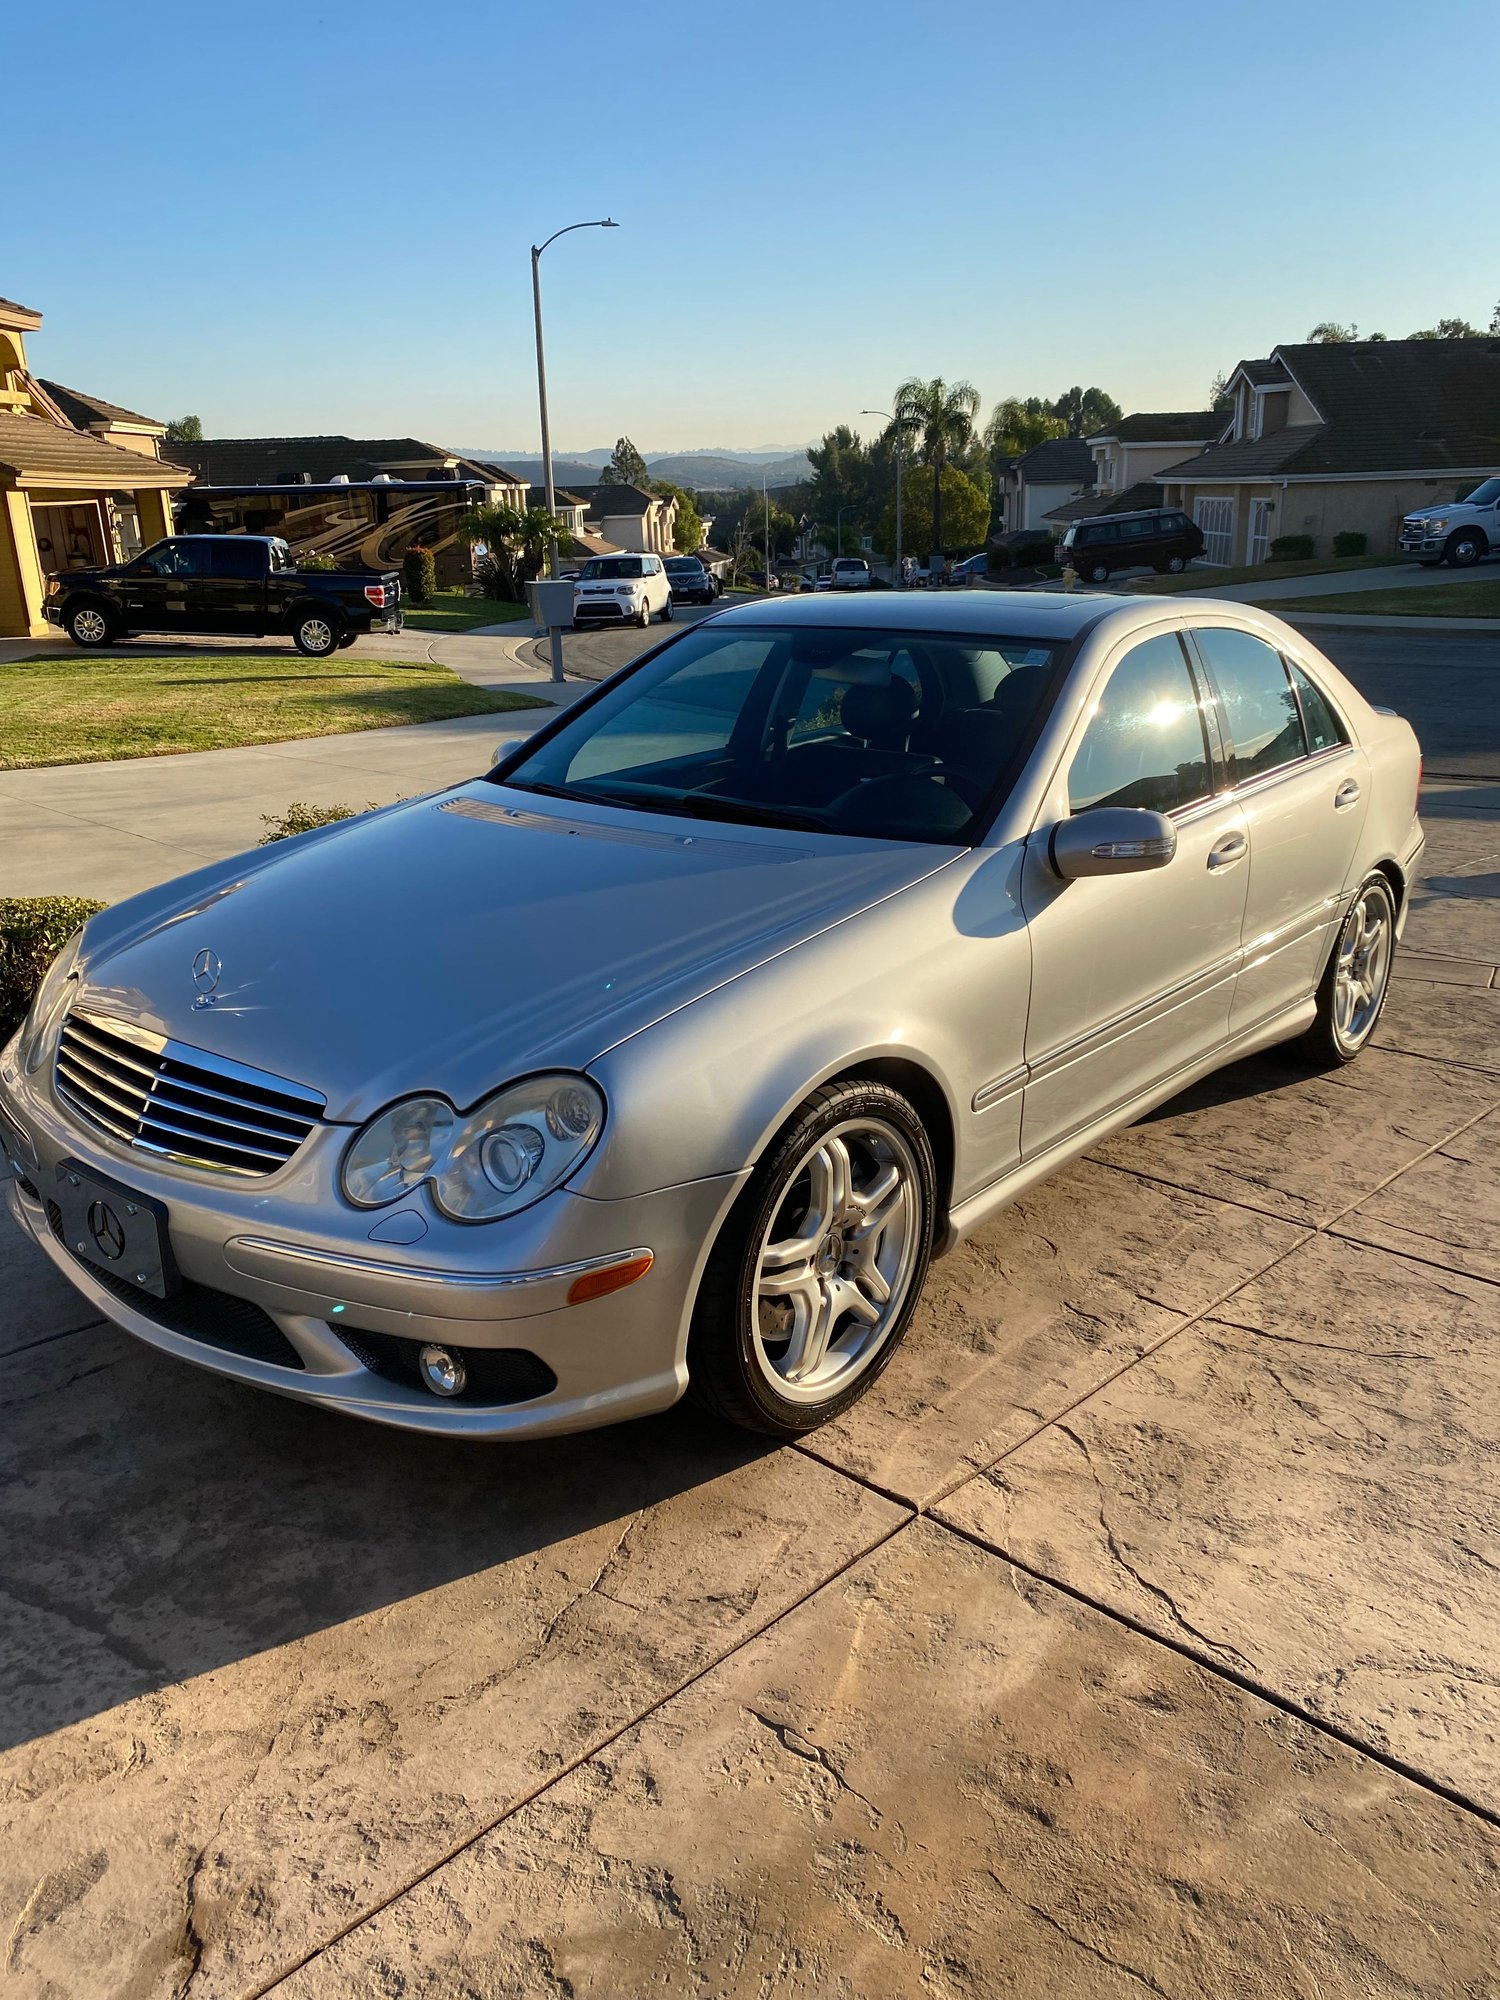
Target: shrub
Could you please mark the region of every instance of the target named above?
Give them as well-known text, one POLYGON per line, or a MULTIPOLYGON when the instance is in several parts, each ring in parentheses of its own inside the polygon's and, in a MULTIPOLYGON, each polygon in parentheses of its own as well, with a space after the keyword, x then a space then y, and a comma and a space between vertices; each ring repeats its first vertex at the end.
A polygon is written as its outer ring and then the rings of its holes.
POLYGON ((1315 545, 1313 536, 1302 534, 1280 536, 1270 543, 1270 559, 1281 561, 1309 559, 1315 555, 1315 545))
POLYGON ((1051 536, 1044 533, 1034 533, 1013 542, 1010 547, 1011 561, 1017 567, 1042 567, 1055 561, 1056 546, 1051 536))
POLYGON ((506 591, 512 579, 512 571, 490 554, 476 560, 474 573, 483 598, 494 601, 506 601, 506 591))
POLYGON ((281 814, 260 816, 268 831, 257 844, 265 845, 360 815, 364 811, 375 810, 378 802, 368 801, 363 809, 341 804, 323 807, 295 801, 281 814))
POLYGON ((1367 549, 1367 536, 1362 532, 1345 531, 1334 535, 1332 547, 1335 558, 1364 556, 1367 549))
POLYGON ((325 552, 309 551, 296 556, 296 567, 302 571, 330 572, 336 569, 335 559, 325 552))
POLYGON ((428 604, 436 593, 437 584, 435 558, 431 550, 419 544, 414 544, 406 551, 402 565, 404 595, 415 604, 428 604))
POLYGON ((1011 566, 1011 551, 1003 545, 991 545, 987 551, 986 570, 991 575, 1002 573, 1011 566))
POLYGON ((64 896, 0 897, 0 1040, 7 1039, 23 1018, 49 964, 83 922, 106 905, 98 901, 64 896))

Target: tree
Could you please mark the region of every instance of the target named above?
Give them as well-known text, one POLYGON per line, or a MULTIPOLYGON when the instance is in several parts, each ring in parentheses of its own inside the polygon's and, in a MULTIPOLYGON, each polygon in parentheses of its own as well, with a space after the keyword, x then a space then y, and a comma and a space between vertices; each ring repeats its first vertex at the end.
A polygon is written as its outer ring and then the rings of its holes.
POLYGON ((682 486, 666 480, 655 480, 650 489, 663 498, 676 498, 678 505, 674 523, 674 548, 683 553, 695 553, 703 544, 705 539, 704 523, 696 505, 695 496, 682 486))
POLYGON ((950 457, 965 450, 971 442, 980 400, 978 392, 966 380, 950 384, 942 378, 911 378, 899 385, 892 410, 897 424, 909 428, 931 474, 930 548, 939 563, 943 552, 943 473, 950 457))
POLYGON ((1227 380, 1222 370, 1214 376, 1209 388, 1209 410, 1216 412, 1230 409, 1230 400, 1227 390, 1227 380))
POLYGON ((1064 422, 1066 436, 1083 437, 1098 431, 1111 429, 1123 419, 1123 410, 1115 400, 1096 386, 1085 389, 1075 386, 1062 394, 1051 406, 1052 414, 1064 422))
POLYGON ((926 465, 906 465, 902 478, 902 550, 895 549, 895 509, 893 496, 887 501, 874 532, 876 546, 892 557, 935 550, 939 557, 984 543, 990 524, 990 500, 965 474, 950 466, 940 472, 941 525, 935 532, 933 522, 933 492, 926 465))
POLYGON ((464 521, 460 531, 471 546, 483 545, 481 578, 502 601, 521 601, 525 584, 539 576, 547 562, 554 537, 564 551, 573 548, 571 536, 543 506, 523 510, 504 506, 487 506, 473 510, 464 521))
POLYGON ((604 485, 636 485, 649 492, 651 483, 645 462, 628 437, 622 436, 617 443, 611 458, 600 473, 599 484, 604 485))
POLYGON ((1312 328, 1306 337, 1307 342, 1313 344, 1342 344, 1356 341, 1358 337, 1357 325, 1329 321, 1319 323, 1312 328))
POLYGON ((1066 434, 1066 424, 1041 397, 1032 396, 1023 400, 1015 397, 1006 398, 996 405, 985 428, 984 439, 991 458, 992 474, 997 459, 1020 456, 1038 444, 1066 434))
POLYGON ((1463 318, 1441 318, 1433 327, 1413 332, 1408 338, 1426 340, 1483 338, 1482 331, 1463 318))
POLYGON ((1500 335, 1500 302, 1497 302, 1492 312, 1488 328, 1488 332, 1493 335, 1500 335))
POLYGON ((170 420, 166 426, 165 433, 166 440, 170 442, 202 442, 204 434, 200 417, 195 414, 190 414, 170 420))

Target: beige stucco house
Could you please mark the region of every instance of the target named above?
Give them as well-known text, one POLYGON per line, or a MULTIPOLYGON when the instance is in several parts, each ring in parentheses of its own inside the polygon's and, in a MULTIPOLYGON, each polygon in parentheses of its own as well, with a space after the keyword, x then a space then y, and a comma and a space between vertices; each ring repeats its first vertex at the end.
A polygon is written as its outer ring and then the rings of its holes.
POLYGON ((1167 504, 1182 505, 1205 531, 1205 560, 1223 565, 1265 561, 1272 541, 1284 535, 1311 535, 1318 555, 1329 553, 1334 534, 1362 532, 1370 554, 1393 554, 1404 513, 1453 498, 1500 468, 1500 339, 1473 339, 1279 345, 1268 358, 1242 361, 1228 380, 1233 416, 1225 436, 1200 452, 1165 465, 1157 473, 1167 504))
POLYGON ((584 508, 586 534, 582 541, 585 547, 591 537, 613 545, 614 549, 632 552, 670 554, 674 549, 674 534, 678 503, 675 496, 657 496, 632 485, 607 484, 573 488, 573 492, 584 508))
POLYGON ((29 371, 24 340, 42 326, 41 313, 0 298, 0 636, 41 637, 52 631, 42 615, 47 575, 120 560, 171 531, 170 493, 188 483, 189 474, 157 457, 164 424, 38 378, 29 371))

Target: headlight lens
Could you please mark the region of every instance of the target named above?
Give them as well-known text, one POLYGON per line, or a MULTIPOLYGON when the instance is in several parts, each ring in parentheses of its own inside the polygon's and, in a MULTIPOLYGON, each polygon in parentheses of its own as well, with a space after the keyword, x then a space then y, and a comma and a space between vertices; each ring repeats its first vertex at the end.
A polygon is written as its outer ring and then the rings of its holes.
POLYGON ((28 1074, 34 1074, 52 1055, 71 993, 71 982, 84 934, 81 927, 67 942, 42 980, 22 1028, 19 1051, 22 1068, 28 1074))
POLYGON ((430 1180, 436 1205, 454 1220, 493 1220, 525 1208, 556 1188, 587 1156, 602 1129, 605 1108, 602 1094, 587 1077, 552 1072, 506 1087, 462 1118, 441 1098, 410 1098, 378 1115, 355 1137, 341 1168, 344 1193, 359 1206, 380 1207, 430 1180))
POLYGON ((1447 516, 1427 519, 1422 525, 1424 533, 1431 534, 1443 532, 1448 526, 1447 516))

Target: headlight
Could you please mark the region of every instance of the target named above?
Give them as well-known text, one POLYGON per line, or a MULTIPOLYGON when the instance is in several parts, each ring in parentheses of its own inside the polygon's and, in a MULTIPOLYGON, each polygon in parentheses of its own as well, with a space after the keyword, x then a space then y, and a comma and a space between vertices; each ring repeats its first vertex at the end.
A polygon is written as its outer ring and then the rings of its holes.
POLYGON ((22 1068, 28 1074, 34 1074, 52 1054, 71 993, 71 982, 84 933, 81 926, 67 942, 42 980, 23 1024, 19 1046, 22 1068))
POLYGON ((341 1174, 344 1193, 361 1207, 380 1207, 430 1181, 437 1206, 454 1220, 491 1220, 520 1211, 559 1186, 589 1153, 603 1126, 605 1106, 602 1094, 589 1078, 550 1072, 507 1087, 462 1118, 440 1097, 409 1098, 378 1115, 357 1135, 346 1153, 341 1174))
POLYGON ((1447 517, 1425 519, 1420 525, 1424 534, 1429 535, 1445 531, 1449 525, 1447 517))
POLYGON ((51 597, 59 595, 62 588, 61 577, 57 575, 48 576, 46 584, 46 596, 51 597))
POLYGON ((617 594, 627 596, 632 596, 641 587, 636 584, 623 584, 616 587, 617 594))

